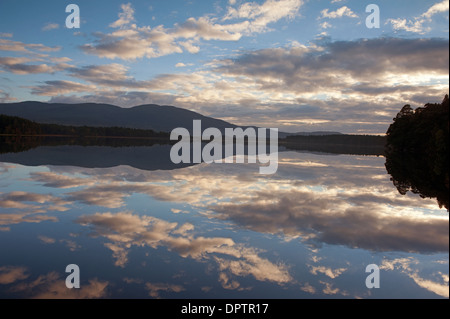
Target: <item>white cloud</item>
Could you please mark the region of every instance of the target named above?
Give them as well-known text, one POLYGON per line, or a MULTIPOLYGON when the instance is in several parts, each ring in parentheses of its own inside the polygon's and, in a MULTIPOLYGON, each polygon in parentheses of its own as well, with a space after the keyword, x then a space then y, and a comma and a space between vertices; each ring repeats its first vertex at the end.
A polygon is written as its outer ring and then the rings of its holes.
POLYGON ((409 32, 417 33, 421 34, 426 33, 427 29, 423 27, 423 20, 419 20, 413 21, 405 19, 400 18, 396 19, 390 19, 387 21, 391 23, 394 30, 403 30, 409 32))
POLYGON ((122 4, 121 6, 122 12, 119 13, 119 19, 114 22, 110 24, 110 27, 116 28, 121 27, 123 27, 129 24, 133 21, 134 21, 134 12, 135 12, 131 5, 131 3, 126 3, 128 4, 122 4))
POLYGON ((424 13, 421 16, 428 19, 431 19, 432 16, 436 14, 445 12, 449 11, 449 0, 444 0, 441 2, 437 3, 432 6, 424 13))
POLYGON ((331 278, 334 279, 341 275, 341 274, 347 270, 347 268, 331 269, 333 268, 322 266, 310 266, 310 273, 316 275, 319 273, 322 273, 331 278))
POLYGON ((435 280, 422 278, 419 274, 419 270, 413 268, 414 265, 418 265, 418 261, 412 257, 407 258, 399 258, 391 260, 385 259, 383 260, 382 264, 379 268, 383 270, 390 271, 399 270, 400 272, 405 274, 412 279, 418 286, 445 298, 449 298, 449 285, 448 274, 443 274, 440 272, 433 274, 435 280))
POLYGON ((333 26, 327 21, 325 21, 321 23, 320 26, 322 29, 332 28, 331 27, 333 26))
POLYGON ((229 7, 228 12, 221 21, 243 19, 243 21, 227 24, 218 23, 218 18, 207 15, 198 18, 190 17, 184 23, 178 24, 171 28, 167 28, 162 25, 152 28, 148 26, 139 27, 135 24, 130 24, 134 19, 134 11, 130 4, 122 5, 122 11, 119 15, 119 19, 109 26, 120 29, 108 34, 96 33, 97 40, 93 43, 86 44, 81 47, 85 52, 109 59, 116 59, 133 60, 139 58, 153 58, 175 53, 182 53, 183 49, 190 53, 198 53, 200 49, 199 44, 201 40, 208 41, 212 40, 229 41, 237 41, 243 36, 267 31, 269 24, 276 22, 283 18, 293 18, 297 15, 303 0, 267 0, 263 4, 245 3, 236 9, 229 7))
POLYGON ((59 28, 59 24, 55 23, 48 23, 43 27, 42 28, 43 31, 47 31, 54 30, 59 28))
POLYGON ((345 17, 356 18, 358 18, 358 14, 357 16, 351 9, 346 6, 343 6, 335 11, 329 12, 329 9, 325 9, 321 11, 321 18, 328 18, 333 19, 345 17))
MULTIPOLYGON (((236 276, 246 276, 251 275, 259 281, 270 281, 284 284, 292 280, 287 266, 274 263, 265 258, 260 257, 258 250, 235 243, 231 238, 213 237, 194 237, 191 233, 194 229, 193 225, 188 223, 180 225, 149 216, 137 216, 125 211, 114 214, 110 213, 97 213, 93 215, 79 217, 77 222, 84 226, 91 227, 96 236, 102 236, 110 240, 104 245, 112 251, 116 266, 124 267, 128 260, 128 251, 132 245, 139 246, 147 245, 153 248, 164 246, 170 250, 176 252, 183 258, 189 257, 201 261, 212 256, 217 263, 221 272, 228 272, 236 276)), ((158 290, 153 286, 149 290, 156 294, 158 290)))
POLYGON ((401 30, 414 33, 423 34, 430 31, 432 28, 424 26, 424 24, 431 21, 433 16, 437 14, 442 13, 449 11, 449 0, 444 0, 440 2, 433 5, 425 12, 419 16, 412 19, 400 18, 394 19, 390 19, 385 23, 391 23, 394 30, 401 30))

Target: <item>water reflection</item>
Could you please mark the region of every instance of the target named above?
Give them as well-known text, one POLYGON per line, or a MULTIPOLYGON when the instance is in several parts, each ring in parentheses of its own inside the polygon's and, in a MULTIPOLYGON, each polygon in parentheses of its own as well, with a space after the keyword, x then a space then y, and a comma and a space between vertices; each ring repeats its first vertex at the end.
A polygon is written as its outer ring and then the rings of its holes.
POLYGON ((426 157, 415 156, 414 154, 403 154, 399 152, 389 152, 385 165, 388 172, 392 177, 393 182, 400 194, 405 195, 409 190, 413 193, 418 194, 423 198, 436 198, 438 203, 439 207, 445 207, 448 211, 449 207, 449 183, 448 160, 448 155, 446 160, 443 158, 439 158, 439 161, 432 162, 426 157))
POLYGON ((165 154, 160 145, 119 154, 123 149, 110 149, 99 147, 59 146, 38 148, 22 153, 0 155, 0 212, 0 296, 5 297, 55 297, 82 298, 115 297, 188 298, 242 297, 291 298, 364 297, 448 297, 448 214, 430 199, 423 199, 412 194, 399 195, 385 171, 384 158, 360 156, 280 152, 278 173, 271 176, 259 175, 255 164, 204 164, 176 169, 160 165, 157 154, 165 154), (377 263, 390 281, 381 283, 385 289, 369 290, 364 286, 366 264, 377 263), (64 266, 76 262, 83 271, 82 288, 76 295, 64 286, 64 266), (94 163, 97 151, 100 165, 94 163), (105 152, 113 152, 114 156, 104 156, 105 152))

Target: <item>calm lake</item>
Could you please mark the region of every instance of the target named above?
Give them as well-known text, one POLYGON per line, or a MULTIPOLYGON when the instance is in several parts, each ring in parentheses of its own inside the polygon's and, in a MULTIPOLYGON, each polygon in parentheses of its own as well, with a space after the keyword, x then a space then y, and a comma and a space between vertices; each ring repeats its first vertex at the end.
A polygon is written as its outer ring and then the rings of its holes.
POLYGON ((447 210, 438 206, 436 199, 424 198, 410 192, 403 196, 398 192, 385 168, 385 157, 379 156, 344 155, 282 150, 279 154, 278 172, 273 175, 259 175, 259 164, 204 164, 179 166, 171 163, 169 157, 170 145, 156 145, 151 147, 45 146, 18 153, 0 154, 0 298, 308 298, 449 298, 449 216, 447 210), (69 263, 80 267, 80 289, 68 289, 65 284, 69 263), (379 288, 368 288, 366 267, 373 264, 379 267, 379 288))

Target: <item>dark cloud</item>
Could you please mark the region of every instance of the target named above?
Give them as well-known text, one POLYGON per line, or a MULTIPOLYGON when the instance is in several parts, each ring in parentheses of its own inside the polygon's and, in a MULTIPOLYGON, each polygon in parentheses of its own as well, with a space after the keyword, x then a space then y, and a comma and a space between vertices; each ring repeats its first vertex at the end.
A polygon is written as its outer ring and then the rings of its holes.
POLYGON ((430 253, 448 251, 449 245, 448 219, 418 219, 412 216, 380 213, 376 202, 385 202, 386 198, 360 197, 355 201, 349 198, 351 202, 362 204, 349 208, 344 199, 334 199, 325 194, 321 196, 310 192, 292 191, 274 193, 261 192, 248 203, 223 203, 210 207, 225 219, 229 219, 243 226, 256 231, 272 233, 282 232, 287 235, 295 235, 306 238, 306 242, 317 245, 324 243, 336 245, 343 245, 353 248, 361 248, 376 251, 398 251, 430 253))
POLYGON ((69 93, 80 92, 88 92, 94 89, 94 87, 76 82, 71 81, 59 80, 53 81, 45 81, 45 84, 40 85, 32 87, 31 93, 36 95, 53 96, 57 96, 69 93))
POLYGON ((281 86, 293 87, 302 92, 313 92, 319 89, 341 88, 348 87, 347 78, 353 80, 354 84, 359 81, 373 81, 388 73, 399 74, 412 74, 418 72, 431 72, 443 75, 448 74, 449 62, 448 39, 410 39, 388 38, 377 38, 375 39, 363 39, 355 41, 346 41, 326 42, 319 46, 265 49, 244 54, 232 60, 223 61, 224 65, 218 68, 221 72, 234 75, 242 75, 260 78, 258 82, 266 89, 274 89, 281 86), (264 80, 268 78, 281 79, 282 83, 264 80))

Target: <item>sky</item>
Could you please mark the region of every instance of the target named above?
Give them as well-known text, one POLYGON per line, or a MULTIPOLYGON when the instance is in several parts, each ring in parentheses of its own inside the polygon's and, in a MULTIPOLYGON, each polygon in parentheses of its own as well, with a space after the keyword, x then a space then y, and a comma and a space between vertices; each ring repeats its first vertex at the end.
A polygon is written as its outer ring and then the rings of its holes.
POLYGON ((416 108, 425 104, 441 102, 449 90, 449 0, 393 0, 388 1, 334 0, 269 0, 247 1, 243 0, 93 1, 47 1, 1 0, 0 5, 0 103, 34 100, 48 102, 75 103, 94 102, 129 107, 145 104, 174 105, 237 124, 277 128, 282 131, 290 132, 327 130, 358 134, 384 134, 398 111, 407 103, 416 108), (66 6, 72 3, 79 7, 80 28, 68 28, 66 6), (379 7, 379 28, 369 28, 365 20, 374 12, 365 10, 370 3, 379 7))

